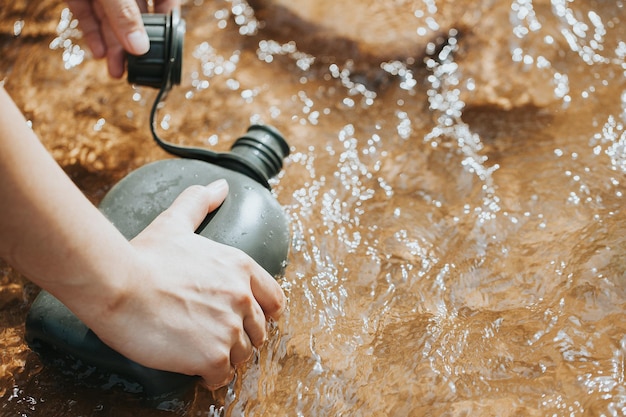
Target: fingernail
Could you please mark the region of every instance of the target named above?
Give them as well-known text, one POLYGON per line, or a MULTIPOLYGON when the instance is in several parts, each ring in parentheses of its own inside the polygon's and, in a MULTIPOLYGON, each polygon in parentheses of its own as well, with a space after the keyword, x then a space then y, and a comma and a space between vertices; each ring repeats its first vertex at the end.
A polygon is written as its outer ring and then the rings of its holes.
POLYGON ((213 191, 220 191, 228 187, 228 182, 224 179, 219 179, 207 185, 207 189, 208 188, 213 191))
POLYGON ((134 31, 127 35, 127 39, 131 49, 131 53, 139 55, 144 54, 148 52, 150 47, 150 42, 147 33, 138 30, 134 31))

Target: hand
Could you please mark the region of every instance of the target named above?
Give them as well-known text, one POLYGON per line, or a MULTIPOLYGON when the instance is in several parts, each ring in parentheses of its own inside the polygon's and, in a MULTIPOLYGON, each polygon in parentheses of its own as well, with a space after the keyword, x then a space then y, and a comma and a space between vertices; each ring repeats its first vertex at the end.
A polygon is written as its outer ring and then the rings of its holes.
POLYGON ((110 307, 105 320, 101 317, 88 325, 104 342, 127 357, 149 367, 192 375, 200 375, 208 387, 214 389, 229 383, 233 376, 234 366, 249 360, 253 347, 260 347, 266 339, 266 317, 278 318, 284 306, 284 294, 275 279, 249 257, 239 250, 213 241, 194 233, 206 215, 220 205, 228 192, 227 181, 218 181, 206 187, 196 186, 185 190, 173 204, 131 242, 139 261, 122 299, 110 307))
POLYGON ((107 344, 129 358, 148 367, 203 377, 207 385, 216 388, 229 382, 235 365, 248 360, 254 346, 261 346, 266 338, 266 317, 278 318, 284 307, 284 296, 279 285, 265 270, 240 250, 220 244, 194 233, 209 212, 221 204, 228 192, 228 185, 222 180, 207 186, 195 186, 184 191, 171 206, 130 242, 111 223, 85 196, 63 171, 37 137, 5 90, 0 86, 0 205, 0 257, 60 300, 107 344))
MULTIPOLYGON (((124 73, 125 63, 125 51, 135 55, 141 55, 149 51, 149 39, 142 22, 141 13, 146 13, 148 9, 146 0, 65 0, 73 14, 77 18, 87 44, 96 58, 107 58, 109 74, 115 78, 121 78, 124 73)), ((175 7, 180 7, 180 0, 154 0, 154 13, 167 13, 175 7)))

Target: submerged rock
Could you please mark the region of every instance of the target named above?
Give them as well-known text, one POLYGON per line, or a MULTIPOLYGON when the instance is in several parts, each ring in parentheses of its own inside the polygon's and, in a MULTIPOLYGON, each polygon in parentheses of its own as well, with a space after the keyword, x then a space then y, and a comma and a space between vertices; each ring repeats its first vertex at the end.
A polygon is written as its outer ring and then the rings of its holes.
MULTIPOLYGON (((618 27, 619 21, 614 13, 621 7, 614 4, 573 5, 558 9, 548 0, 539 0, 529 3, 518 2, 430 0, 399 0, 395 1, 349 0, 338 2, 331 0, 249 0, 259 19, 265 23, 261 34, 283 41, 295 41, 299 49, 315 56, 322 61, 343 62, 352 61, 356 73, 365 74, 371 88, 377 88, 384 84, 376 80, 382 61, 398 60, 416 68, 424 68, 424 57, 435 57, 452 34, 456 39, 457 48, 452 59, 459 65, 458 76, 462 82, 459 86, 461 98, 468 106, 486 106, 507 109, 528 106, 547 106, 567 98, 570 86, 560 72, 562 67, 594 60, 604 60, 602 42, 610 41, 609 29, 618 27)), ((618 48, 616 44, 603 50, 608 51, 618 48)))
POLYGON ((297 33, 297 43, 301 49, 314 54, 326 53, 338 59, 355 59, 368 57, 380 60, 398 59, 423 55, 429 43, 443 43, 450 28, 471 27, 483 13, 483 9, 491 4, 494 0, 482 0, 459 7, 458 3, 450 0, 438 1, 404 0, 392 2, 383 2, 376 0, 345 1, 321 0, 313 2, 306 0, 250 0, 250 4, 256 9, 258 17, 266 22, 265 30, 273 35, 293 37, 297 33))

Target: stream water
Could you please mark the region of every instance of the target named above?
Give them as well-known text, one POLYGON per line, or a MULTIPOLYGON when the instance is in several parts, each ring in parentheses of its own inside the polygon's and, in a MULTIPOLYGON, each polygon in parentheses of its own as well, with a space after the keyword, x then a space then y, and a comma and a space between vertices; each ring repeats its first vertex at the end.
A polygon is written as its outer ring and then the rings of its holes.
MULTIPOLYGON (((88 387, 43 365, 23 341, 24 316, 38 289, 5 264, 0 265, 0 415, 5 416, 406 416, 616 416, 626 414, 625 356, 626 352, 626 214, 623 208, 626 177, 626 8, 621 1, 543 0, 472 1, 408 0, 285 1, 277 0, 193 0, 183 5, 182 15, 187 22, 182 84, 172 90, 158 116, 162 136, 181 143, 224 149, 252 123, 270 123, 281 130, 293 148, 282 173, 271 185, 291 221, 292 242, 288 268, 280 281, 288 296, 288 307, 265 346, 227 388, 212 393, 200 388, 173 413, 145 407, 136 397, 113 387, 88 387)), ((96 204, 112 185, 135 167, 168 156, 151 141, 147 117, 156 92, 107 78, 105 63, 91 59, 63 2, 17 0, 3 4, 0 11, 0 78, 48 149, 90 199, 96 204)))

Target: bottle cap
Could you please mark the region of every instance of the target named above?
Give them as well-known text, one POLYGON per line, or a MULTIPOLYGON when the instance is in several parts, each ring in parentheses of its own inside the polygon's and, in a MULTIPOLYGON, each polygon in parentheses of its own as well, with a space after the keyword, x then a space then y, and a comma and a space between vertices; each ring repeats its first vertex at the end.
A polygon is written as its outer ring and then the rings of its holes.
POLYGON ((249 127, 247 133, 235 141, 231 147, 231 153, 235 154, 251 168, 259 174, 260 174, 262 184, 279 173, 283 165, 283 160, 289 153, 289 146, 280 132, 274 127, 267 125, 260 125, 256 124, 249 127))
POLYGON ((180 18, 179 11, 175 9, 169 14, 143 14, 142 19, 150 41, 150 49, 146 54, 138 56, 132 55, 127 55, 127 75, 129 83, 157 88, 165 86, 169 89, 173 85, 179 85, 181 80, 183 42, 186 29, 185 21, 180 18))

